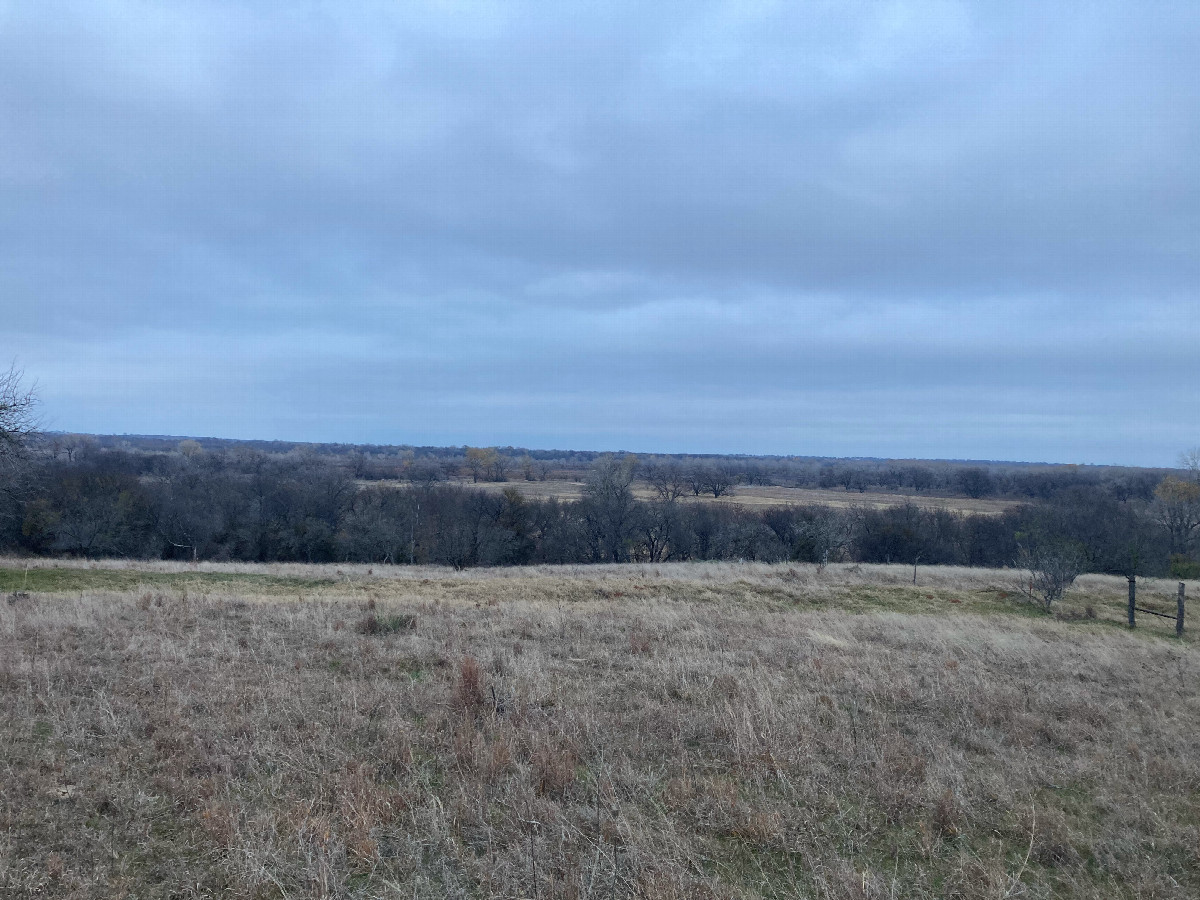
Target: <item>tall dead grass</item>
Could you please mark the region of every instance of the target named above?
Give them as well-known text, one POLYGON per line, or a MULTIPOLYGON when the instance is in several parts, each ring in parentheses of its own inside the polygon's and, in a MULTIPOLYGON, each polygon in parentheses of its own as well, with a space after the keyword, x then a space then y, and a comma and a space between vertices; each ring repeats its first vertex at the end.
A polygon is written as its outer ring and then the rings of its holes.
POLYGON ((460 897, 1192 897, 1200 895, 1200 670, 1194 646, 1096 623, 965 612, 941 595, 1015 590, 1002 573, 921 570, 919 589, 937 598, 926 611, 844 612, 869 597, 913 596, 910 568, 718 566, 507 570, 485 573, 403 570, 386 578, 352 569, 314 600, 175 590, 0 600, 0 896, 460 897), (361 627, 368 618, 406 623, 395 629, 361 627))

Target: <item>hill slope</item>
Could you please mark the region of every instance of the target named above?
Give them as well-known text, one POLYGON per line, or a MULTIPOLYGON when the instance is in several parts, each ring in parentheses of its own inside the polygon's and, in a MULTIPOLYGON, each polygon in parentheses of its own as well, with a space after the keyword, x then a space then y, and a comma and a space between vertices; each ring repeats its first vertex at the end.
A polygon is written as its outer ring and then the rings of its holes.
POLYGON ((0 805, 0 890, 5 896, 466 897, 1191 897, 1200 893, 1199 661, 1194 644, 1150 626, 1131 634, 1117 627, 1120 583, 1085 579, 1068 609, 1096 608, 1098 619, 1055 620, 1020 602, 1014 573, 922 570, 915 588, 900 567, 638 566, 467 572, 290 566, 45 565, 25 574, 11 565, 0 573, 6 589, 32 588, 0 605, 0 744, 6 787, 0 805))

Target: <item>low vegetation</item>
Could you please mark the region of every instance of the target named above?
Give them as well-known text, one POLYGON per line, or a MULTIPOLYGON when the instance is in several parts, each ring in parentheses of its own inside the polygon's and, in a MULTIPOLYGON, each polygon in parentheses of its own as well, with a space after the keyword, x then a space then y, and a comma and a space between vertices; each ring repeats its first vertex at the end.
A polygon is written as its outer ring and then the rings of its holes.
POLYGON ((36 434, 28 420, 31 399, 25 395, 14 425, 0 418, 0 444, 10 448, 0 459, 0 552, 49 557, 169 559, 200 561, 421 564, 467 567, 542 564, 712 561, 910 563, 1007 568, 1024 555, 1068 554, 1087 572, 1186 577, 1200 569, 1200 455, 1186 455, 1177 470, 870 460, 826 460, 797 457, 673 457, 496 448, 406 448, 36 434))
MULTIPOLYGON (((454 571, 424 567, 37 562, 0 565, 0 895, 7 897, 483 897, 592 898, 1193 897, 1200 894, 1200 661, 1190 632, 1179 642, 1168 625, 1122 629, 1123 580, 1084 574, 1048 614, 1018 571, 919 568, 851 565, 671 564, 454 571)), ((1145 582, 1139 597, 1170 599, 1171 584, 1145 582)))
POLYGON ((735 560, 774 562, 921 562, 927 565, 1011 566, 1021 553, 1071 547, 1086 571, 1184 576, 1193 569, 1200 526, 1200 482, 1166 478, 1146 497, 1125 492, 1119 482, 1081 483, 1039 503, 807 489, 722 482, 719 497, 691 488, 680 467, 670 479, 630 457, 600 457, 578 485, 560 481, 454 483, 361 481, 337 460, 304 454, 275 458, 250 453, 212 452, 184 444, 175 454, 138 453, 116 449, 77 451, 74 459, 28 454, 19 476, 0 486, 0 552, 56 557, 421 564, 467 567, 504 565, 735 560))

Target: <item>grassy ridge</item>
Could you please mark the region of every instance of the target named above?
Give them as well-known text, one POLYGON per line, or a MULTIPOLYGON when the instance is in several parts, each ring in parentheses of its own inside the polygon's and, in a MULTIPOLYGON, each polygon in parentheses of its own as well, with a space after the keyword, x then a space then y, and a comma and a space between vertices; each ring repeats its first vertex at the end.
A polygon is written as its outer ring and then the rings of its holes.
MULTIPOLYGON (((1027 596, 1021 571, 927 567, 918 571, 918 584, 912 584, 910 566, 836 565, 820 568, 809 565, 688 564, 540 567, 455 572, 444 568, 349 565, 140 563, 128 561, 59 561, 42 559, 27 563, 0 560, 0 593, 24 592, 66 595, 91 591, 119 593, 145 591, 308 599, 342 597, 418 599, 432 597, 474 603, 481 590, 498 599, 519 600, 530 587, 568 602, 628 598, 710 602, 735 601, 752 606, 813 607, 832 606, 847 612, 1001 615, 1040 618, 1047 613, 1027 596)), ((1080 623, 1125 624, 1125 579, 1085 575, 1055 608, 1057 617, 1080 623)), ((1142 581, 1138 605, 1175 615, 1174 582, 1152 579, 1142 581)), ((1170 634, 1172 623, 1142 616, 1143 634, 1170 634)), ((1200 584, 1189 585, 1189 597, 1200 597, 1200 584)))

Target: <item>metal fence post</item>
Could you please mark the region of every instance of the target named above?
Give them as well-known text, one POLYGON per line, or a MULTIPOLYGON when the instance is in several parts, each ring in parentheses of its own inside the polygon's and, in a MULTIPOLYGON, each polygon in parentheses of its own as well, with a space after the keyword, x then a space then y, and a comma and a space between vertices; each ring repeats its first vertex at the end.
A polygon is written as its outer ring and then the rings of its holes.
POLYGON ((1128 583, 1128 624, 1131 629, 1135 627, 1136 582, 1136 575, 1130 575, 1127 577, 1128 583))
POLYGON ((1178 586, 1177 601, 1177 611, 1176 632, 1177 636, 1182 637, 1184 626, 1185 604, 1185 582, 1180 582, 1178 586))

